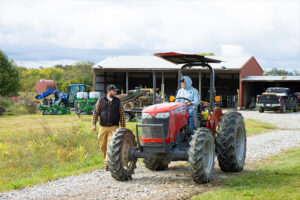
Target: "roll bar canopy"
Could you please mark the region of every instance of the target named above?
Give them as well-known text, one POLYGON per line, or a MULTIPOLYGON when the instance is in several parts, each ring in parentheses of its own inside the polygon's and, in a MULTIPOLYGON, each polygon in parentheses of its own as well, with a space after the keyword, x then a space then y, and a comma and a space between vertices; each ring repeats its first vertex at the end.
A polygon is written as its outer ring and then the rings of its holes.
POLYGON ((188 54, 172 52, 168 52, 166 53, 159 53, 153 54, 156 56, 166 60, 175 64, 184 64, 180 69, 178 73, 178 91, 180 88, 180 82, 182 75, 182 71, 186 69, 187 68, 198 67, 196 66, 203 67, 207 67, 210 71, 210 106, 209 113, 210 115, 214 108, 214 99, 216 91, 215 90, 215 76, 213 68, 208 64, 211 63, 218 63, 222 62, 222 61, 211 58, 206 57, 202 55, 196 54, 188 54))
POLYGON ((218 63, 222 62, 222 61, 211 58, 206 57, 198 54, 188 54, 172 52, 169 52, 165 53, 159 53, 153 54, 156 56, 164 59, 175 64, 188 64, 197 63, 218 63))

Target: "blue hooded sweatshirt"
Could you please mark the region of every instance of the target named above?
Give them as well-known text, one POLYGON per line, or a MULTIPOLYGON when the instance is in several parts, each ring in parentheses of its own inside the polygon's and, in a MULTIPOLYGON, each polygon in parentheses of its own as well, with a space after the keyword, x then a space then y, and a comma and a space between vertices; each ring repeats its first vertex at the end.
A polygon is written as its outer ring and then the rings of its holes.
MULTIPOLYGON (((192 81, 190 77, 188 76, 183 76, 184 80, 186 84, 186 88, 181 88, 177 93, 176 98, 180 97, 184 97, 190 100, 193 104, 194 105, 189 106, 189 110, 190 116, 191 116, 193 112, 193 108, 194 106, 198 106, 200 104, 200 100, 198 90, 192 87, 192 81)), ((187 100, 181 99, 176 99, 176 102, 184 102, 188 103, 187 100)))

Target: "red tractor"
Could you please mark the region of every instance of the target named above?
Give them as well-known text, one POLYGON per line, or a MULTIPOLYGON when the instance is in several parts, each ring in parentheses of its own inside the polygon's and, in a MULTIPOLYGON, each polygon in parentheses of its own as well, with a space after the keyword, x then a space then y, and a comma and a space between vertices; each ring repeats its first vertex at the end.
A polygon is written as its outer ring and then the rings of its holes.
POLYGON ((194 54, 182 54, 170 52, 172 53, 159 53, 155 55, 176 64, 184 64, 181 68, 178 75, 178 85, 184 69, 195 67, 205 67, 209 69, 210 73, 210 102, 208 110, 209 115, 208 119, 204 119, 202 114, 203 106, 194 107, 194 114, 193 118, 195 126, 193 132, 189 126, 188 120, 189 116, 188 107, 187 103, 176 103, 176 102, 157 104, 145 108, 142 112, 142 123, 136 125, 136 138, 130 129, 123 128, 117 129, 111 139, 108 149, 109 167, 112 177, 120 181, 124 181, 132 178, 136 164, 138 158, 143 158, 144 165, 151 170, 164 170, 168 168, 168 164, 172 161, 188 161, 191 175, 194 181, 198 183, 207 183, 211 179, 214 167, 215 154, 217 156, 218 162, 222 171, 227 172, 238 172, 242 171, 245 163, 246 151, 246 133, 244 120, 242 116, 239 112, 227 112, 222 115, 222 111, 219 107, 214 108, 215 91, 214 82, 214 70, 208 63, 219 63, 221 61, 194 54), (139 127, 141 131, 139 136, 139 127))

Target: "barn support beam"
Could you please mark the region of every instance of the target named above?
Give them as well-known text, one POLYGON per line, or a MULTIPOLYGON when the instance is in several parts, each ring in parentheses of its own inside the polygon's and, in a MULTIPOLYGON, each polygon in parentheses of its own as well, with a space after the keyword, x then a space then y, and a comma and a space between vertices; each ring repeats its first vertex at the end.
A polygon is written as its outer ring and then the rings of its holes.
POLYGON ((129 86, 129 74, 130 73, 126 72, 126 94, 128 94, 129 86))
POLYGON ((164 96, 165 95, 165 91, 164 80, 164 72, 162 72, 161 86, 161 95, 164 96))

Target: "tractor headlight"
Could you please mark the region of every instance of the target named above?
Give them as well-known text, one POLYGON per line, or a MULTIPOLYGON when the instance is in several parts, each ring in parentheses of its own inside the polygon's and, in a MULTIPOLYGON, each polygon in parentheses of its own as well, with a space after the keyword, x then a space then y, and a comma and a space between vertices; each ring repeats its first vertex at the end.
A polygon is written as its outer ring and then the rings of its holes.
POLYGON ((169 112, 161 112, 163 113, 158 113, 155 117, 155 118, 164 119, 169 118, 170 114, 169 112))
POLYGON ((148 113, 142 113, 142 119, 151 119, 153 117, 148 113))

